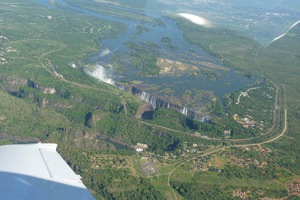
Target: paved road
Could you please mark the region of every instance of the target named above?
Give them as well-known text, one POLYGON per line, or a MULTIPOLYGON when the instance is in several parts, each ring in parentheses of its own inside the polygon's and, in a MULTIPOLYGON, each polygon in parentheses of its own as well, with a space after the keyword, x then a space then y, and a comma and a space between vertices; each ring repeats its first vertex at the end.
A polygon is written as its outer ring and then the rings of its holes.
POLYGON ((233 145, 233 147, 251 146, 254 146, 263 144, 270 143, 278 139, 284 135, 287 129, 287 109, 284 110, 285 114, 284 113, 285 117, 284 122, 284 127, 283 131, 280 134, 273 138, 259 143, 246 144, 242 145, 233 145))
POLYGON ((127 112, 126 99, 118 93, 103 89, 97 88, 95 87, 82 84, 73 82, 66 79, 53 68, 53 66, 48 58, 46 58, 47 55, 55 52, 63 50, 66 46, 66 45, 62 43, 54 42, 56 44, 60 46, 61 47, 55 50, 52 50, 46 53, 42 54, 39 58, 39 60, 40 64, 54 76, 67 83, 80 87, 92 89, 108 93, 114 94, 119 96, 123 105, 125 114, 127 115, 127 112), (44 64, 42 60, 44 60, 48 63, 44 64))

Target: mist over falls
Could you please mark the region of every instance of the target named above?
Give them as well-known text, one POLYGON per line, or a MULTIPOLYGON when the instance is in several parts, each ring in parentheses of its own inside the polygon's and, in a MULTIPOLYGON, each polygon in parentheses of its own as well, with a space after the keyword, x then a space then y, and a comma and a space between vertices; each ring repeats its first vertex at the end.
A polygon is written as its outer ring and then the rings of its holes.
MULTIPOLYGON (((85 69, 85 72, 103 82, 113 85, 124 82, 132 82, 141 83, 134 86, 141 88, 141 93, 137 96, 153 106, 153 108, 166 107, 180 112, 186 116, 200 121, 203 119, 202 112, 198 113, 205 105, 211 96, 215 96, 222 101, 222 96, 242 88, 255 81, 237 73, 233 69, 223 70, 207 69, 205 73, 198 73, 201 75, 192 78, 189 72, 184 72, 177 76, 170 74, 163 75, 158 73, 153 75, 151 70, 143 70, 147 67, 153 67, 157 72, 159 67, 168 69, 168 65, 174 63, 178 65, 174 68, 175 73, 180 67, 194 69, 201 71, 203 62, 206 68, 212 66, 222 66, 222 62, 217 58, 204 51, 198 46, 187 41, 184 37, 175 20, 161 12, 149 12, 149 16, 155 21, 150 20, 142 23, 136 20, 101 14, 81 7, 73 6, 62 0, 59 0, 60 4, 67 8, 77 11, 85 15, 125 24, 127 27, 126 31, 115 37, 103 40, 99 38, 99 43, 101 47, 98 52, 83 61, 89 66, 94 65, 94 68, 85 69), (204 91, 208 91, 208 95, 203 94, 202 102, 198 101, 188 102, 183 100, 185 92, 192 90, 191 99, 204 91), (161 60, 161 66, 157 66, 157 62, 148 62, 152 59, 151 52, 157 60, 161 60), (213 80, 209 80, 208 75, 219 76, 213 80), (172 92, 163 94, 162 90, 168 90, 172 92), (151 71, 150 75, 145 75, 145 71, 151 71), (167 95, 172 98, 161 98, 167 95), (147 91, 143 96, 142 91, 147 91), (173 97, 177 101, 172 101, 173 97), (140 68, 142 64, 143 69, 140 68)), ((210 27, 214 23, 213 19, 200 17, 197 13, 182 13, 181 19, 192 22, 196 26, 210 27)), ((117 8, 127 12, 129 8, 117 8)), ((173 13, 175 17, 178 13, 173 13)))
MULTIPOLYGON (((144 91, 137 90, 140 95, 140 99, 141 99, 152 106, 153 108, 154 109, 162 107, 166 108, 170 108, 179 112, 186 116, 191 118, 193 119, 197 119, 203 121, 204 118, 199 116, 194 113, 190 111, 185 107, 173 104, 170 103, 164 100, 157 98, 154 96, 144 91)), ((111 85, 115 85, 115 83, 113 79, 109 77, 107 70, 102 66, 97 64, 94 70, 92 71, 87 71, 88 74, 100 80, 101 81, 111 85)), ((118 88, 122 89, 124 88, 120 87, 118 88)))
POLYGON ((106 69, 102 66, 98 64, 95 67, 95 69, 91 71, 92 70, 86 70, 87 74, 89 74, 89 75, 98 79, 101 81, 111 85, 115 85, 115 82, 114 81, 109 74, 106 69))
POLYGON ((103 57, 108 55, 112 52, 110 50, 106 48, 107 49, 105 49, 100 53, 100 57, 103 57))

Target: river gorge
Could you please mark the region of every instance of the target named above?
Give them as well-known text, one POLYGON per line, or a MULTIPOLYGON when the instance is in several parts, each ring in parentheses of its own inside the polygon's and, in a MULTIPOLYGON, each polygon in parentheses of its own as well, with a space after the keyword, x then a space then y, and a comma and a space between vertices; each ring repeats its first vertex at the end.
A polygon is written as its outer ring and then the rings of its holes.
MULTIPOLYGON (((107 6, 117 10, 134 12, 154 20, 152 22, 144 21, 139 21, 127 18, 114 16, 90 10, 81 6, 73 4, 67 3, 69 1, 57 0, 51 3, 47 0, 37 0, 37 3, 50 9, 63 9, 102 19, 109 20, 121 23, 127 25, 127 30, 116 38, 101 40, 98 41, 101 47, 97 53, 92 55, 88 58, 80 61, 74 61, 73 68, 79 68, 76 66, 90 66, 84 70, 89 74, 109 84, 117 85, 152 105, 153 109, 161 107, 170 108, 182 113, 186 116, 201 121, 205 121, 205 117, 209 116, 211 112, 212 102, 218 101, 223 104, 222 97, 226 94, 239 90, 256 82, 259 78, 247 76, 229 67, 223 65, 221 60, 214 56, 206 52, 199 47, 186 41, 177 25, 176 17, 190 18, 189 20, 197 26, 201 25, 191 20, 200 19, 204 22, 208 22, 208 20, 202 18, 188 13, 168 13, 168 14, 151 9, 142 11, 124 7, 95 3, 95 5, 107 6), (152 63, 156 72, 148 72, 149 64, 143 61, 144 58, 149 59, 149 63, 152 63), (137 56, 142 56, 141 60, 136 60, 137 56)), ((158 5, 159 1, 154 3, 158 5)))

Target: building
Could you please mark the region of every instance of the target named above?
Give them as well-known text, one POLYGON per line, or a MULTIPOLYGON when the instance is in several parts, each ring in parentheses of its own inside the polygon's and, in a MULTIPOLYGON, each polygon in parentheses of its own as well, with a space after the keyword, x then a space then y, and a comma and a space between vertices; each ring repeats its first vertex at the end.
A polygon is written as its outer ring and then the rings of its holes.
POLYGON ((147 144, 137 143, 136 147, 137 145, 137 148, 147 149, 148 147, 148 145, 147 144))
POLYGON ((136 150, 138 153, 143 152, 143 149, 141 148, 136 148, 136 150))

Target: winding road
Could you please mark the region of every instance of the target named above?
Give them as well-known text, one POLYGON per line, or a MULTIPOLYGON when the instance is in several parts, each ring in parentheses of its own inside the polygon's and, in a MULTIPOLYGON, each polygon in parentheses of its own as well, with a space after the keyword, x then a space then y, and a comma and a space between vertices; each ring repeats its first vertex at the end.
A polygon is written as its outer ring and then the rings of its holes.
MULTIPOLYGON (((252 143, 239 145, 234 145, 224 146, 214 150, 209 150, 201 155, 200 157, 202 157, 225 150, 226 149, 234 147, 241 147, 256 146, 265 144, 273 142, 276 140, 277 140, 283 136, 287 130, 288 126, 287 119, 287 110, 285 107, 284 112, 284 119, 285 117, 284 123, 284 127, 281 133, 276 136, 275 137, 270 139, 263 142, 256 143, 252 143)), ((174 195, 174 199, 178 200, 177 199, 177 196, 175 191, 170 184, 170 180, 171 176, 174 172, 180 165, 182 163, 186 162, 191 158, 189 157, 188 157, 177 165, 173 170, 169 172, 168 177, 168 185, 172 191, 174 195)))
POLYGON ((278 139, 284 135, 287 129, 287 109, 284 109, 284 128, 282 132, 280 134, 273 138, 265 141, 263 142, 249 144, 239 145, 234 145, 230 147, 237 147, 252 146, 260 145, 270 143, 278 139))
POLYGON ((120 97, 122 105, 123 105, 124 111, 126 115, 128 114, 127 111, 127 102, 125 98, 118 93, 112 91, 94 87, 92 86, 82 84, 73 82, 68 80, 64 78, 64 76, 60 74, 54 69, 52 64, 51 62, 46 56, 52 53, 57 52, 63 50, 66 46, 65 44, 51 41, 52 42, 59 46, 60 46, 60 48, 55 50, 52 50, 48 52, 43 54, 38 58, 41 65, 43 67, 51 74, 56 77, 65 82, 72 85, 84 88, 87 88, 104 92, 116 95, 120 97), (47 64, 43 64, 45 63, 41 60, 45 60, 47 64))
MULTIPOLYGON (((59 44, 60 48, 56 50, 52 50, 48 52, 43 54, 39 57, 39 61, 42 66, 54 76, 67 83, 75 86, 92 89, 104 92, 113 94, 119 96, 121 101, 123 105, 125 114, 127 114, 126 99, 118 93, 111 91, 94 87, 92 86, 82 84, 73 82, 66 79, 54 69, 50 60, 46 56, 52 53, 63 50, 66 46, 63 44, 59 44), (46 64, 43 63, 46 61, 46 64)), ((255 143, 256 142, 245 144, 237 144, 225 146, 221 146, 213 150, 210 149, 200 155, 202 157, 230 148, 235 147, 243 147, 260 145, 269 143, 279 139, 284 135, 287 130, 288 126, 287 121, 287 110, 285 107, 284 112, 284 127, 282 131, 277 135, 264 141, 255 143)), ((273 126, 270 131, 263 135, 266 136, 272 133, 276 133, 280 127, 279 125, 280 121, 280 106, 277 104, 280 97, 279 90, 278 86, 272 82, 276 88, 276 94, 274 106, 274 117, 273 126), (277 109, 279 111, 278 122, 277 119, 277 109), (275 126, 278 125, 278 128, 275 126)), ((197 136, 193 134, 186 132, 176 130, 162 126, 149 123, 143 121, 137 120, 140 123, 155 127, 161 128, 167 130, 190 135, 203 138, 203 139, 223 141, 223 139, 211 138, 206 137, 202 136, 197 136)), ((170 184, 170 180, 172 175, 181 164, 188 161, 190 157, 185 158, 174 167, 174 169, 169 172, 168 175, 167 183, 171 190, 173 194, 175 199, 177 200, 177 195, 175 191, 170 184)), ((246 139, 241 139, 229 140, 232 142, 236 142, 236 143, 253 139, 255 138, 248 138, 246 139)), ((281 100, 279 102, 281 105, 281 100)))
MULTIPOLYGON (((127 102, 125 98, 119 94, 119 93, 104 89, 98 88, 91 86, 78 83, 70 81, 66 79, 54 69, 52 64, 51 63, 51 62, 46 56, 52 53, 62 51, 66 46, 65 44, 54 41, 50 41, 59 47, 58 49, 52 50, 47 52, 43 54, 38 58, 41 65, 43 67, 50 73, 54 76, 67 83, 75 86, 92 89, 112 94, 119 96, 120 99, 124 109, 124 111, 126 115, 128 114, 127 109, 127 102)), ((279 109, 280 111, 280 107, 278 104, 278 99, 281 97, 279 88, 275 83, 271 81, 275 87, 276 89, 276 95, 274 105, 274 113, 273 126, 266 133, 262 134, 259 136, 249 138, 241 139, 233 139, 229 140, 232 142, 236 142, 249 141, 253 139, 268 135, 269 134, 276 131, 276 124, 279 123, 280 119, 277 122, 277 112, 275 112, 279 109)), ((211 138, 204 135, 196 135, 189 132, 181 131, 170 128, 163 126, 153 124, 139 120, 136 120, 140 123, 159 128, 166 130, 189 135, 208 140, 221 141, 225 140, 222 138, 211 138)), ((249 91, 253 89, 258 89, 256 88, 251 88, 246 91, 249 91)), ((35 40, 40 40, 38 39, 32 39, 35 40)))

